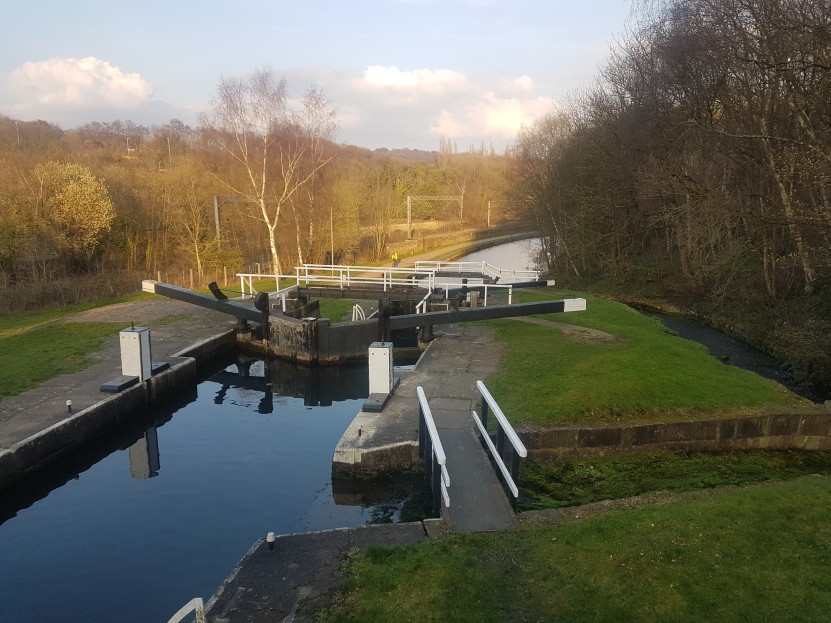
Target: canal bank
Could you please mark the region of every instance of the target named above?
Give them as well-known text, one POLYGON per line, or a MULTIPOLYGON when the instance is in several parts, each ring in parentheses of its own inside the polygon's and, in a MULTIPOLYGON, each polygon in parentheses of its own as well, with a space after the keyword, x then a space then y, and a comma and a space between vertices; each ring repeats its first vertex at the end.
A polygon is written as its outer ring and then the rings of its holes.
POLYGON ((103 349, 89 356, 96 362, 85 369, 53 378, 35 388, 0 401, 0 488, 7 486, 76 450, 86 443, 110 429, 123 425, 138 413, 144 413, 151 402, 195 386, 199 364, 234 348, 233 325, 224 314, 206 312, 177 301, 158 299, 131 303, 123 303, 90 310, 74 316, 69 322, 100 322, 123 323, 124 327, 151 325, 151 349, 153 361, 169 365, 168 369, 156 374, 147 383, 135 385, 115 395, 101 392, 101 385, 118 376, 121 370, 119 335, 108 338, 103 349))

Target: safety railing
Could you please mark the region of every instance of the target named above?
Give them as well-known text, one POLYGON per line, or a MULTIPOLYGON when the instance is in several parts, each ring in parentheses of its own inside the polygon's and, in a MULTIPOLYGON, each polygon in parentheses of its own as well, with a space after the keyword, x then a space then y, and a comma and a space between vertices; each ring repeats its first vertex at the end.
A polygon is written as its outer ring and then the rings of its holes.
POLYGON ((415 262, 416 268, 431 269, 437 272, 448 273, 456 273, 461 275, 467 273, 478 273, 494 278, 498 277, 501 278, 510 277, 518 279, 536 280, 539 279, 539 271, 531 270, 512 270, 500 269, 485 261, 469 261, 465 262, 461 261, 454 262, 446 261, 431 261, 424 260, 415 262))
POLYGON ((441 502, 446 508, 450 508, 450 499, 448 489, 450 485, 450 478, 446 466, 446 456, 437 431, 431 411, 422 387, 418 385, 417 392, 419 404, 419 425, 418 429, 419 441, 419 457, 424 460, 426 482, 431 489, 433 502, 433 514, 437 516, 441 515, 441 502))
POLYGON ((475 411, 470 412, 508 488, 513 496, 512 503, 515 507, 519 495, 518 484, 517 485, 521 458, 527 457, 527 449, 517 435, 500 408, 482 381, 477 381, 476 386, 482 398, 481 404, 482 418, 478 417, 475 411), (488 431, 488 415, 490 411, 494 414, 497 424, 496 434, 497 442, 495 447, 488 431), (511 466, 509 471, 504 460, 506 439, 511 445, 511 466))
POLYGON ((298 285, 309 287, 314 285, 344 288, 360 285, 381 286, 385 292, 396 286, 418 286, 430 289, 434 287, 435 271, 415 268, 336 265, 305 264, 295 268, 296 273, 294 277, 298 285))
POLYGON ((432 292, 428 290, 428 292, 420 301, 416 306, 415 310, 416 314, 425 313, 429 310, 429 303, 432 296, 432 292))
POLYGON ((283 275, 254 273, 237 273, 236 275, 240 280, 240 289, 243 297, 252 297, 259 292, 254 286, 254 281, 258 280, 273 279, 275 283, 275 290, 280 292, 280 287, 279 283, 280 279, 295 279, 295 275, 283 275))
POLYGON ((180 623, 193 614, 195 617, 195 623, 206 623, 205 610, 204 603, 202 598, 194 598, 177 611, 168 621, 168 623, 180 623))
MULTIPOLYGON (((507 300, 508 305, 512 304, 512 300, 513 284, 472 284, 468 282, 467 286, 475 285, 477 289, 484 288, 484 294, 482 302, 482 305, 487 306, 488 302, 488 298, 489 290, 492 294, 494 290, 507 290, 508 293, 507 300)), ((437 284, 435 289, 440 292, 443 290, 445 298, 448 298, 448 293, 450 289, 459 290, 459 284, 441 283, 443 284, 437 284)))

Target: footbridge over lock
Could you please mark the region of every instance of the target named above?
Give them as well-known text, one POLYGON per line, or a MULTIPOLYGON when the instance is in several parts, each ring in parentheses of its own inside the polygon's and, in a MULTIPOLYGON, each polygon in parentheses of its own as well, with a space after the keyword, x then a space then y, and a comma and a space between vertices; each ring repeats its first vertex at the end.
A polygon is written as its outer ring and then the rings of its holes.
POLYGON ((214 284, 209 284, 213 296, 150 280, 143 281, 143 289, 229 314, 237 318, 237 340, 240 347, 260 354, 310 364, 338 364, 353 361, 366 361, 369 344, 378 341, 393 341, 397 332, 411 332, 412 350, 416 351, 432 339, 432 328, 437 325, 528 315, 560 312, 575 304, 569 300, 513 304, 513 288, 541 287, 553 285, 553 281, 538 281, 536 271, 503 271, 483 262, 420 262, 411 267, 376 267, 308 264, 295 268, 295 275, 239 274, 242 297, 231 299, 214 284), (335 322, 320 316, 318 298, 337 298, 377 302, 377 308, 372 314, 356 313, 353 321, 335 322), (258 292, 254 286, 265 278, 274 278, 277 291, 258 292), (507 304, 494 304, 496 291, 507 293, 507 304), (292 279, 295 284, 279 289, 280 280, 292 279))
MULTIPOLYGON (((517 526, 514 508, 519 493, 518 484, 519 464, 527 451, 506 417, 512 415, 512 405, 498 405, 481 379, 499 370, 498 345, 493 343, 495 328, 462 324, 444 327, 441 333, 412 370, 401 370, 399 385, 389 395, 381 409, 363 409, 342 436, 333 456, 333 476, 345 479, 373 478, 386 472, 409 468, 423 463, 427 484, 433 495, 433 514, 444 518, 454 531, 490 531, 511 529, 517 526), (495 429, 489 429, 488 421, 497 423, 495 429)), ((581 299, 561 305, 560 312, 584 311, 586 302, 581 299)))

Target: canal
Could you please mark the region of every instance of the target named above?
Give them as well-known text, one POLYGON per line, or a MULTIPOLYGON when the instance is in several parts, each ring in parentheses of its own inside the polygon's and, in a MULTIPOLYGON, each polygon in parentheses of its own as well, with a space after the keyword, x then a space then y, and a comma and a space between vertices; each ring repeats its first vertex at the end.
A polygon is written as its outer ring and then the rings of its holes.
POLYGON ((0 618, 4 623, 23 622, 111 621, 130 622, 164 621, 193 596, 208 599, 255 540, 273 531, 279 534, 400 520, 402 512, 422 517, 421 481, 416 477, 359 487, 331 481, 332 451, 369 392, 366 366, 310 369, 282 363, 245 360, 225 365, 198 385, 195 394, 156 410, 134 428, 98 442, 79 456, 4 494, 0 503, 0 618))

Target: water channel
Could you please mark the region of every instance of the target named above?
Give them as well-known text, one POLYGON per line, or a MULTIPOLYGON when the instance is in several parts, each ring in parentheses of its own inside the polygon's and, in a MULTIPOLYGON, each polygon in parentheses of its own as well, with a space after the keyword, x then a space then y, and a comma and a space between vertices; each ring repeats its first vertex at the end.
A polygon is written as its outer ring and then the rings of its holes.
MULTIPOLYGON (((356 488, 353 483, 331 482, 332 451, 369 392, 366 366, 313 369, 244 359, 224 362, 206 373, 194 393, 155 410, 132 428, 101 440, 80 455, 26 483, 24 487, 4 492, 0 504, 0 617, 4 623, 89 621, 162 622, 193 596, 209 597, 252 544, 268 532, 285 533, 361 525, 372 522, 417 518, 424 511, 418 475, 356 488)), ((462 259, 487 262, 504 269, 536 268, 539 241, 520 241, 481 251, 462 259)))

